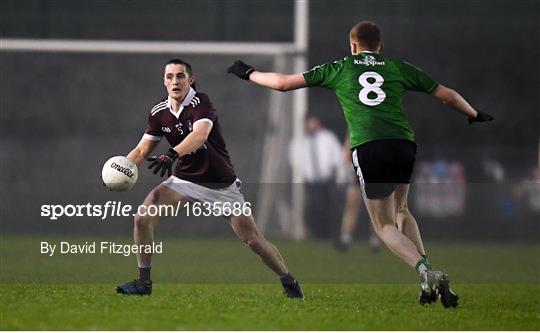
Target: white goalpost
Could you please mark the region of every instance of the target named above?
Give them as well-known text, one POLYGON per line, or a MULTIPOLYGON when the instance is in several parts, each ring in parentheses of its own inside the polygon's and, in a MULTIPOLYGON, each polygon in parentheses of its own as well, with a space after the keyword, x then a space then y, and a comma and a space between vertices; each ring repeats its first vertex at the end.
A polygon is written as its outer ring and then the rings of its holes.
MULTIPOLYGON (((0 38, 0 48, 2 52, 18 51, 39 52, 118 53, 149 54, 204 54, 227 55, 265 55, 273 57, 274 70, 281 73, 290 70, 296 73, 305 71, 307 67, 307 59, 309 28, 309 0, 294 0, 294 42, 278 43, 228 42, 157 41, 96 40, 32 39, 0 38), (289 57, 293 58, 292 67, 287 62, 289 57)), ((271 91, 268 112, 268 129, 265 136, 262 158, 262 167, 260 173, 257 218, 258 223, 263 230, 267 228, 273 211, 279 211, 279 199, 275 187, 270 185, 274 180, 276 175, 288 162, 281 159, 286 153, 291 137, 281 124, 286 123, 292 124, 292 139, 297 141, 303 134, 304 119, 308 106, 307 93, 305 89, 292 91, 292 114, 287 110, 284 93, 271 91)), ((292 169, 292 190, 290 212, 287 217, 282 214, 280 221, 282 230, 286 230, 292 238, 299 240, 305 238, 305 231, 303 211, 304 199, 304 188, 302 184, 301 169, 292 169)))

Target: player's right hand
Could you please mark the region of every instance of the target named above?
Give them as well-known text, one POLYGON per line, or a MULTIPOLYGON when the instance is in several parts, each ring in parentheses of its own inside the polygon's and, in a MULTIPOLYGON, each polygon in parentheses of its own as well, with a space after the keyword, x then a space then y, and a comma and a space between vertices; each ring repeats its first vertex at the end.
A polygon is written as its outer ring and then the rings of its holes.
POLYGON ((471 124, 475 122, 479 122, 492 121, 494 120, 494 117, 486 113, 485 113, 478 111, 476 112, 478 113, 477 116, 475 118, 471 118, 471 117, 468 118, 469 124, 471 124))
POLYGON ((178 158, 178 153, 174 149, 170 148, 167 153, 159 156, 154 156, 147 158, 147 162, 148 161, 152 163, 148 166, 148 169, 154 169, 151 171, 155 174, 160 173, 160 177, 163 177, 167 171, 168 176, 171 176, 172 172, 172 166, 178 158))
POLYGON ((246 64, 240 60, 236 60, 234 64, 227 69, 227 73, 232 73, 240 78, 245 80, 249 80, 250 75, 254 70, 255 69, 251 66, 246 64))

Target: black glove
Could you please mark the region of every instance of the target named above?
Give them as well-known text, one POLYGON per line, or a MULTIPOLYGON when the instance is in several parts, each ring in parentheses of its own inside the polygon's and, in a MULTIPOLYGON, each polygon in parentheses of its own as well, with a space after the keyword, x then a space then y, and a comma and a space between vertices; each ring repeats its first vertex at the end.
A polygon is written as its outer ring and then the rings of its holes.
POLYGON ((478 113, 476 117, 474 118, 469 117, 468 120, 469 124, 471 124, 475 122, 481 122, 490 121, 494 120, 494 117, 486 113, 485 113, 478 111, 477 111, 478 113))
POLYGON ((250 73, 251 74, 254 70, 253 66, 248 65, 243 62, 239 60, 238 60, 234 62, 234 64, 227 69, 227 73, 232 73, 240 78, 245 80, 249 80, 250 73))
POLYGON ((148 169, 154 169, 151 171, 155 174, 160 173, 160 177, 164 177, 166 170, 170 177, 172 173, 172 166, 179 156, 177 152, 174 149, 170 148, 166 154, 158 156, 154 156, 147 158, 147 161, 152 162, 148 167, 148 169))

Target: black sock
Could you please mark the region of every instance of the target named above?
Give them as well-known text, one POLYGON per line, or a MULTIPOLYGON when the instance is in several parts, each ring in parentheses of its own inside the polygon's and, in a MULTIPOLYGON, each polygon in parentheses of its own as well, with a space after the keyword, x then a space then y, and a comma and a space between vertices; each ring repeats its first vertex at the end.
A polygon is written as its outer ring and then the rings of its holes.
POLYGON ((139 279, 145 281, 151 281, 151 267, 146 267, 148 268, 139 268, 139 279))
POLYGON ((294 283, 295 282, 295 278, 289 273, 286 274, 286 275, 280 278, 282 285, 290 285, 294 283))

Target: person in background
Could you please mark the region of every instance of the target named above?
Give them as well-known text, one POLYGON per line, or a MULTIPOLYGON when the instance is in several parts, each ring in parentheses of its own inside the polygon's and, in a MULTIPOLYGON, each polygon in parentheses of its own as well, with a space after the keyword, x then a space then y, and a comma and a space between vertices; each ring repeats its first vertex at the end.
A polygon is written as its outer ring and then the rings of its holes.
POLYGON ((289 154, 290 163, 293 168, 300 168, 305 186, 305 194, 304 215, 310 236, 319 239, 327 239, 333 237, 335 233, 335 227, 338 222, 337 218, 338 214, 336 210, 337 191, 336 180, 338 170, 341 166, 342 155, 342 148, 338 138, 333 132, 324 127, 320 119, 314 115, 307 115, 305 122, 305 134, 298 143, 293 141, 293 145, 297 144, 300 149, 294 149, 292 145, 289 154))

